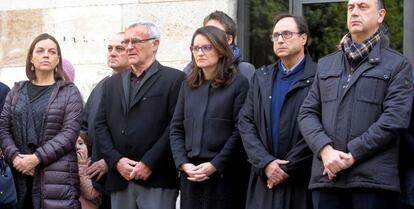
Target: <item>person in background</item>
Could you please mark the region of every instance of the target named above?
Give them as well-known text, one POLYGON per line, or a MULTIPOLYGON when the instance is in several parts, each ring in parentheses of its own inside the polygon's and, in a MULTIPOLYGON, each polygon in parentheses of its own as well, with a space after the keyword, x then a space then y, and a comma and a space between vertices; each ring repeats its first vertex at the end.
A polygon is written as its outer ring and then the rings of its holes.
POLYGON ((68 60, 64 58, 62 58, 62 65, 64 80, 68 80, 69 81, 74 82, 75 78, 75 70, 73 64, 68 60))
POLYGON ((249 85, 248 80, 237 71, 232 64, 233 55, 226 39, 226 34, 218 28, 211 26, 206 26, 196 30, 191 41, 191 46, 193 70, 187 77, 186 81, 182 83, 179 96, 173 118, 171 122, 170 141, 176 167, 182 172, 180 176, 181 180, 180 209, 204 208, 225 209, 239 209, 244 207, 247 183, 248 170, 244 169, 244 153, 237 125, 239 111, 243 104, 249 85))
MULTIPOLYGON (((89 96, 84 109, 81 130, 85 132, 90 140, 92 150, 91 151, 91 162, 85 170, 86 175, 91 179, 95 188, 102 193, 102 203, 99 209, 110 209, 111 207, 109 192, 105 190, 105 183, 108 170, 108 166, 104 160, 97 143, 98 138, 96 137, 95 126, 95 121, 99 106, 102 96, 103 84, 111 75, 102 79, 94 88, 89 96)), ((122 42, 124 39, 124 32, 118 32, 110 37, 107 44, 107 64, 112 70, 112 75, 123 72, 129 68, 128 57, 126 47, 122 42)))
POLYGON ((6 97, 7 95, 10 90, 10 88, 6 85, 4 83, 0 82, 0 113, 2 109, 5 102, 6 97))
POLYGON ((89 177, 86 172, 87 167, 92 162, 90 161, 91 145, 89 139, 85 132, 81 131, 76 143, 76 148, 78 161, 80 181, 80 201, 82 209, 98 209, 101 202, 101 193, 94 188, 92 184, 92 180, 89 177))
MULTIPOLYGON (((5 103, 5 100, 7 95, 10 90, 10 88, 6 85, 4 83, 0 82, 0 112, 2 111, 4 103, 5 103)), ((4 207, 4 209, 12 209, 13 207, 13 205, 7 205, 2 207, 4 207)), ((3 156, 3 153, 1 147, 1 142, 0 144, 0 156, 3 156)))
POLYGON ((305 20, 301 17, 288 14, 283 14, 276 17, 271 38, 275 55, 280 58, 276 63, 257 69, 252 79, 250 89, 245 104, 240 112, 239 128, 243 143, 252 167, 248 192, 246 209, 270 208, 291 209, 308 209, 312 208, 310 193, 307 188, 308 186, 311 166, 312 154, 299 130, 297 121, 298 111, 312 84, 316 69, 316 64, 309 55, 306 48, 309 41, 309 30, 305 20))
MULTIPOLYGON (((226 33, 226 39, 232 51, 233 57, 233 63, 238 71, 243 75, 250 81, 251 78, 255 71, 255 67, 251 64, 242 60, 241 51, 236 45, 235 42, 237 30, 237 26, 233 19, 225 13, 221 11, 215 11, 204 18, 203 26, 213 26, 218 28, 226 33)), ((182 70, 188 75, 192 72, 192 63, 190 63, 182 70)))
POLYGON ((125 71, 112 76, 103 83, 102 98, 96 119, 96 139, 103 157, 108 167, 108 173, 105 185, 111 196, 111 208, 116 209, 132 208, 147 209, 174 209, 178 192, 178 175, 174 165, 169 144, 169 128, 178 95, 180 85, 185 77, 184 73, 178 70, 163 66, 155 59, 160 43, 160 31, 153 23, 140 21, 127 26, 123 43, 126 47, 128 55, 128 60, 131 67, 125 71))
POLYGON ((315 209, 383 209, 398 208, 401 188, 399 174, 399 156, 402 139, 401 131, 406 130, 409 125, 413 98, 412 67, 407 58, 389 47, 387 39, 380 28, 383 23, 386 13, 386 8, 383 0, 349 0, 347 5, 347 25, 349 32, 342 41, 340 50, 319 59, 315 81, 301 107, 298 119, 301 132, 314 155, 310 182, 309 187, 312 191, 313 205, 315 209))
POLYGON ((61 52, 59 44, 53 36, 45 33, 36 37, 31 44, 26 58, 26 74, 29 80, 16 83, 8 95, 0 117, 0 143, 7 161, 12 163, 18 201, 16 209, 64 209, 71 208, 80 209, 79 194, 79 178, 75 145, 80 129, 82 106, 82 98, 76 86, 72 82, 63 80, 61 52))

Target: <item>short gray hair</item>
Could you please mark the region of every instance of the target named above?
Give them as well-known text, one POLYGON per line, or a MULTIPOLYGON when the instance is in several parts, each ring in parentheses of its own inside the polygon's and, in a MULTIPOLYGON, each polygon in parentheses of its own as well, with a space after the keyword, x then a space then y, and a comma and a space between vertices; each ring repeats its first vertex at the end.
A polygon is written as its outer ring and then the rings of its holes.
POLYGON ((128 24, 126 28, 127 29, 133 28, 137 26, 142 25, 146 27, 148 31, 148 38, 151 38, 160 39, 161 35, 159 30, 157 26, 154 23, 146 21, 133 21, 128 24))

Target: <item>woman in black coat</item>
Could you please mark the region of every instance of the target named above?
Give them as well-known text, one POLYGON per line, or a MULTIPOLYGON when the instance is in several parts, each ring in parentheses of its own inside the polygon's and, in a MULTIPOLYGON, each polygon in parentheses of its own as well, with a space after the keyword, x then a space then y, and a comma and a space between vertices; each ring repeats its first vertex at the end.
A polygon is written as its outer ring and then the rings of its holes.
POLYGON ((232 53, 227 43, 225 33, 214 27, 208 26, 200 28, 194 33, 191 44, 193 70, 186 80, 182 85, 171 125, 170 137, 173 156, 177 167, 181 172, 181 209, 197 209, 201 208, 228 209, 239 209, 244 208, 244 203, 248 172, 246 165, 245 157, 239 133, 237 128, 238 114, 244 102, 249 86, 247 79, 237 73, 232 64, 232 53))
POLYGON ((61 54, 60 48, 56 39, 48 34, 41 34, 32 42, 27 56, 26 67, 26 74, 29 80, 20 82, 15 85, 7 96, 0 119, 0 144, 7 159, 13 166, 13 175, 16 186, 18 202, 16 208, 21 209, 65 209, 69 208, 80 209, 79 196, 79 180, 75 144, 80 128, 80 123, 82 108, 82 101, 79 91, 73 83, 68 81, 63 81, 61 54))

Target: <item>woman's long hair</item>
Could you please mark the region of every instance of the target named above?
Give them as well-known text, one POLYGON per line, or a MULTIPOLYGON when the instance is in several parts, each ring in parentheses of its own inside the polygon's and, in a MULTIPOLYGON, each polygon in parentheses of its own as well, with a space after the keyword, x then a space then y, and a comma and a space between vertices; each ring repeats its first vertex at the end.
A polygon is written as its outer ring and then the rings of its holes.
MULTIPOLYGON (((233 65, 233 54, 227 42, 226 33, 217 28, 212 26, 205 26, 207 27, 202 27, 196 30, 192 38, 191 45, 193 47, 195 37, 198 35, 201 35, 208 39, 212 45, 217 51, 220 57, 219 58, 216 69, 215 74, 211 82, 212 87, 216 88, 224 86, 232 79, 236 71, 233 65)), ((205 80, 202 69, 198 67, 194 59, 194 56, 192 52, 192 72, 188 75, 187 79, 188 85, 192 88, 197 88, 202 85, 203 81, 205 80)))
POLYGON ((60 47, 56 39, 52 36, 46 33, 43 33, 38 36, 33 40, 31 44, 27 55, 26 64, 26 74, 29 80, 31 80, 31 81, 36 79, 35 71, 31 69, 34 69, 34 65, 31 62, 32 57, 35 46, 37 43, 43 40, 47 40, 48 39, 52 41, 56 44, 58 56, 59 56, 59 61, 57 67, 56 65, 56 70, 53 70, 54 74, 54 77, 55 81, 59 80, 63 80, 63 79, 62 56, 60 47))

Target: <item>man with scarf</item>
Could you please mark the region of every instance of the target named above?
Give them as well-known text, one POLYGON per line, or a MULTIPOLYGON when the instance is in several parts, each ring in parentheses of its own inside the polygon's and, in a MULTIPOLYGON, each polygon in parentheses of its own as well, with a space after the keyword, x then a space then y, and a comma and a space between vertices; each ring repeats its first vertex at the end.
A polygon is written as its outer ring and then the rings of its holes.
POLYGON ((386 14, 385 6, 383 0, 349 0, 347 10, 347 25, 349 33, 342 39, 339 50, 320 59, 318 63, 318 70, 312 87, 300 110, 298 119, 301 131, 314 155, 313 160, 311 178, 309 187, 312 191, 314 209, 384 209, 397 208, 400 189, 400 184, 398 172, 400 142, 401 138, 399 133, 408 127, 413 96, 412 90, 411 66, 408 60, 399 53, 389 48, 385 36, 380 28, 386 14))
MULTIPOLYGON (((232 18, 231 18, 225 13, 221 11, 215 11, 204 18, 203 26, 213 26, 218 28, 225 32, 227 36, 227 40, 229 45, 232 50, 233 54, 233 63, 240 73, 246 77, 250 81, 251 78, 255 71, 255 67, 251 64, 247 62, 242 61, 241 52, 240 48, 235 45, 236 29, 236 24, 232 18)), ((191 73, 192 67, 191 63, 189 63, 183 70, 187 75, 191 73)))

